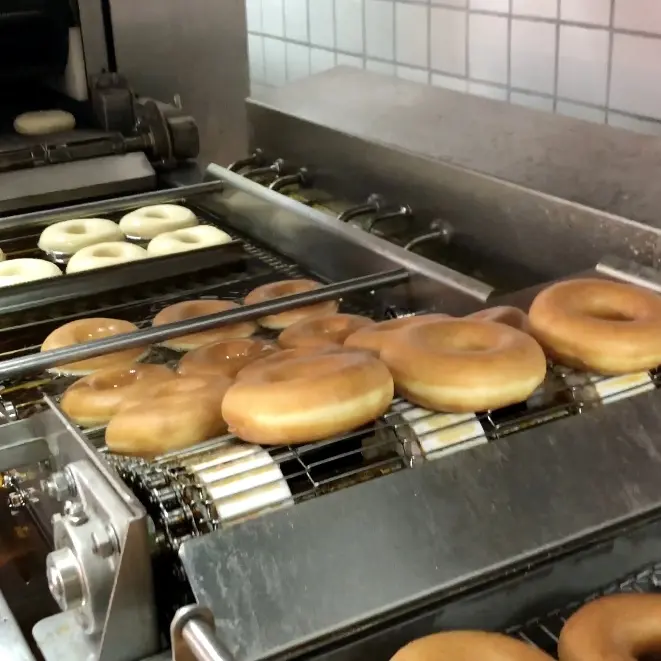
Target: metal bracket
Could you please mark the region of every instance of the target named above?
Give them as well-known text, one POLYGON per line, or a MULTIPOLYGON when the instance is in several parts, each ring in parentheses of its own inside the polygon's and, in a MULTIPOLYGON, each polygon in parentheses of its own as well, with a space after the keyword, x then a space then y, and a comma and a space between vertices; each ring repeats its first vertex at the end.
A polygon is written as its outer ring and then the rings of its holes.
POLYGON ((178 609, 172 621, 170 631, 171 639, 172 657, 173 661, 234 661, 234 657, 218 639, 215 632, 215 625, 212 612, 207 608, 197 605, 191 605, 178 609))

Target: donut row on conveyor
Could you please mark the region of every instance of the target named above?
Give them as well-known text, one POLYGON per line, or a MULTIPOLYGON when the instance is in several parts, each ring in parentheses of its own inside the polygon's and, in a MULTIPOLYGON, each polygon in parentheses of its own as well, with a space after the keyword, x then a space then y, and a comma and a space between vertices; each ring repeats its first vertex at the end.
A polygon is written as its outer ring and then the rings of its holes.
MULTIPOLYGON (((561 630, 558 642, 558 661, 630 661, 646 659, 656 659, 661 649, 661 594, 617 594, 594 600, 581 608, 568 619, 561 630)), ((532 645, 501 634, 478 631, 452 631, 432 635, 413 641, 398 651, 390 661, 554 661, 552 657, 532 645)))
MULTIPOLYGON (((296 444, 320 440, 352 431, 379 418, 390 409, 395 392, 415 406, 413 420, 425 413, 466 414, 497 409, 526 401, 546 379, 547 360, 594 375, 625 375, 642 379, 650 388, 654 387, 648 371, 661 364, 661 298, 649 290, 613 281, 582 279, 557 283, 539 293, 527 314, 515 308, 497 307, 457 319, 443 314, 427 314, 379 322, 361 316, 338 313, 338 303, 330 301, 261 318, 258 323, 245 322, 163 341, 162 345, 181 354, 174 372, 164 365, 142 364, 150 349, 134 348, 53 368, 53 373, 81 377, 62 394, 61 407, 71 419, 82 427, 106 426, 106 443, 113 453, 151 458, 198 444, 228 431, 243 441, 265 445, 296 444), (280 332, 276 342, 253 336, 260 327, 280 332)), ((46 351, 136 330, 130 322, 101 318, 72 321, 51 332, 40 349, 46 351)), ((157 326, 222 312, 239 306, 234 301, 198 300, 177 303, 161 310, 152 321, 157 326)), ((313 289, 320 285, 312 280, 288 280, 257 287, 243 301, 248 305, 313 289)))
POLYGON ((71 274, 120 264, 152 257, 158 257, 225 244, 233 240, 230 235, 213 226, 202 224, 192 210, 176 204, 162 204, 139 208, 124 215, 118 223, 108 219, 98 218, 69 219, 52 224, 43 230, 38 241, 38 248, 53 261, 30 258, 7 259, 0 249, 0 287, 59 276, 63 273, 57 263, 66 263, 66 273, 71 274))

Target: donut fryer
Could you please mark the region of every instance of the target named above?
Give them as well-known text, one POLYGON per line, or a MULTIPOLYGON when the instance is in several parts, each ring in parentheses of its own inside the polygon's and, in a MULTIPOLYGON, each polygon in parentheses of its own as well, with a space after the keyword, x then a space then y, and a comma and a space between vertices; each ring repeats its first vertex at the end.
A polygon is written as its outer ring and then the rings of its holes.
MULTIPOLYGON (((12 558, 0 568, 0 638, 17 659, 125 661, 159 660, 385 659, 410 638, 442 629, 474 627, 507 631, 552 652, 561 622, 582 600, 603 590, 657 590, 661 575, 661 511, 658 371, 608 379, 550 366, 545 384, 525 404, 463 416, 430 413, 397 399, 381 420, 340 438, 280 449, 249 446, 228 435, 150 462, 108 454, 102 428, 80 431, 60 411, 57 399, 70 381, 47 372, 56 365, 326 300, 341 299, 341 310, 383 319, 435 310, 461 315, 499 303, 525 307, 545 283, 579 274, 618 279, 661 290, 656 264, 657 229, 362 137, 265 103, 248 102, 253 144, 248 156, 226 168, 216 165, 163 175, 173 189, 0 219, 0 247, 10 253, 34 251, 40 228, 67 217, 115 216, 148 203, 178 201, 234 237, 232 244, 1 290, 0 369, 1 389, 0 469, 11 515, 9 533, 29 538, 31 563, 27 570, 12 558), (205 297, 240 299, 257 285, 292 277, 314 277, 325 283, 319 290, 194 320, 151 329, 150 321, 161 308, 182 299, 205 297), (38 352, 44 336, 67 320, 106 315, 136 322, 138 332, 51 352, 38 352), (46 611, 48 591, 57 603, 51 614, 41 613, 31 633, 20 634, 21 607, 39 600, 46 611), (534 234, 545 252, 521 251, 521 235, 534 234), (489 209, 494 222, 471 234, 476 213, 489 209)), ((178 359, 172 351, 152 348, 148 360, 167 364, 178 359)))

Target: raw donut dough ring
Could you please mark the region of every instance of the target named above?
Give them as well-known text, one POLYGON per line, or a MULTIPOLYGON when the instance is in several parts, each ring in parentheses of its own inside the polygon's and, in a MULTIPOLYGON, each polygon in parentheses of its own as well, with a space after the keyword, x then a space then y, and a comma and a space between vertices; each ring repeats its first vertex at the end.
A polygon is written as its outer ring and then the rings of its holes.
POLYGON ((267 356, 271 355, 280 350, 276 345, 261 339, 244 338, 223 340, 202 346, 186 354, 180 359, 177 369, 178 374, 185 376, 214 376, 219 374, 231 378, 235 378, 239 371, 248 365, 267 356))
POLYGON ((192 446, 225 433, 227 427, 221 415, 221 405, 226 392, 232 381, 224 376, 210 377, 179 377, 152 389, 142 397, 122 406, 110 421, 106 430, 106 443, 110 451, 120 454, 150 458, 192 446))
POLYGON ((156 257, 206 248, 226 244, 233 240, 229 234, 209 225, 197 225, 199 226, 186 228, 160 234, 151 240, 147 247, 147 251, 150 257, 156 257))
POLYGON ((373 320, 359 315, 345 314, 326 314, 302 319, 284 330, 278 337, 278 342, 283 348, 316 347, 342 346, 348 336, 362 328, 375 325, 373 320))
POLYGON ((194 212, 183 206, 172 204, 163 204, 143 207, 131 212, 122 217, 119 223, 120 230, 130 239, 143 241, 150 240, 163 233, 196 226, 199 222, 194 212))
POLYGON ((3 254, 3 259, 0 263, 0 287, 10 286, 27 282, 61 276, 62 272, 56 265, 51 262, 44 260, 28 258, 24 258, 5 260, 3 254))
MULTIPOLYGON (((232 434, 247 442, 276 445, 312 442, 351 431, 378 418, 388 410, 393 398, 393 380, 386 366, 366 352, 333 351, 316 355, 280 360, 263 359, 246 367, 249 373, 239 377, 226 393, 223 403, 222 412, 232 434)), ((277 353, 270 358, 279 358, 277 353)))
POLYGON ((60 110, 43 110, 41 111, 33 111, 20 114, 14 120, 13 126, 15 131, 22 135, 44 135, 73 130, 77 124, 75 118, 71 113, 60 110))
POLYGON ((557 283, 540 292, 532 303, 529 314, 533 334, 551 357, 560 364, 606 375, 615 375, 649 370, 661 365, 661 297, 646 289, 614 281, 594 279, 576 279, 557 283))
POLYGON ((129 367, 107 368, 95 372, 75 382, 65 390, 60 401, 60 407, 75 423, 83 427, 105 425, 119 409, 122 405, 137 398, 143 397, 153 389, 163 383, 176 378, 175 374, 163 365, 143 364, 134 364, 129 367))
MULTIPOLYGON (((278 298, 314 290, 323 285, 313 280, 303 279, 294 279, 275 282, 260 286, 250 292, 244 299, 244 305, 250 305, 262 303, 278 298)), ((263 327, 275 330, 282 330, 297 322, 312 316, 331 314, 337 312, 339 305, 337 301, 324 302, 271 315, 259 319, 258 323, 263 327)))
MULTIPOLYGON (((134 332, 138 330, 137 326, 127 321, 109 318, 89 318, 69 322, 59 327, 49 334, 42 344, 41 352, 48 351, 114 336, 121 334, 134 332)), ((144 347, 137 347, 86 359, 68 364, 57 366, 48 370, 53 373, 76 376, 84 376, 93 372, 107 367, 126 368, 130 367, 148 354, 149 349, 144 347)))
MULTIPOLYGON (((223 340, 249 337, 258 329, 254 322, 250 321, 221 326, 212 329, 165 340, 159 344, 177 351, 191 351, 204 345, 223 340)), ((155 317, 152 323, 153 327, 220 313, 241 307, 232 301, 213 299, 201 299, 199 300, 185 301, 168 306, 159 312, 155 317)))
POLYGON ((402 648, 392 657, 391 661, 553 661, 552 658, 537 648, 508 636, 497 633, 478 631, 450 631, 427 636, 414 641, 402 648))
POLYGON ((62 221, 49 226, 42 231, 38 243, 39 249, 51 255, 61 255, 67 257, 72 255, 83 248, 96 244, 110 242, 122 242, 124 237, 117 224, 110 220, 99 218, 82 218, 62 221))
POLYGON ((97 243, 78 250, 69 261, 66 270, 67 274, 71 274, 91 270, 113 266, 143 259, 148 257, 147 251, 142 247, 126 242, 119 241, 111 242, 97 243))
POLYGON ((591 601, 568 619, 560 633, 558 647, 559 661, 632 661, 639 659, 656 658, 661 650, 661 594, 616 594, 591 601))
POLYGON ((489 321, 461 319, 450 319, 411 326, 390 337, 382 349, 380 357, 390 369, 398 391, 405 399, 430 410, 451 413, 471 413, 500 408, 526 400, 544 380, 546 372, 546 360, 542 349, 532 337, 514 328, 489 321))

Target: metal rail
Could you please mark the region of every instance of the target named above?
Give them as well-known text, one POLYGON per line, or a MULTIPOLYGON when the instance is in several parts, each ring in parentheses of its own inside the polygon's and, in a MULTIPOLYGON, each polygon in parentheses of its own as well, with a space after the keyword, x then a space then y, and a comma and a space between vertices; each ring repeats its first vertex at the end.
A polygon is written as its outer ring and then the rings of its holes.
POLYGON ((145 193, 62 207, 55 210, 44 210, 0 218, 0 232, 12 229, 21 229, 37 226, 46 226, 64 220, 74 218, 90 217, 110 211, 115 212, 142 206, 182 201, 192 196, 216 192, 222 189, 222 183, 218 181, 209 181, 178 188, 145 193))
POLYGON ((108 353, 152 344, 191 333, 196 333, 226 325, 252 320, 265 316, 338 298, 346 294, 400 284, 408 281, 409 273, 402 268, 327 285, 314 290, 224 312, 170 324, 149 328, 46 352, 15 358, 0 364, 0 379, 38 372, 67 363, 94 357, 108 353))

